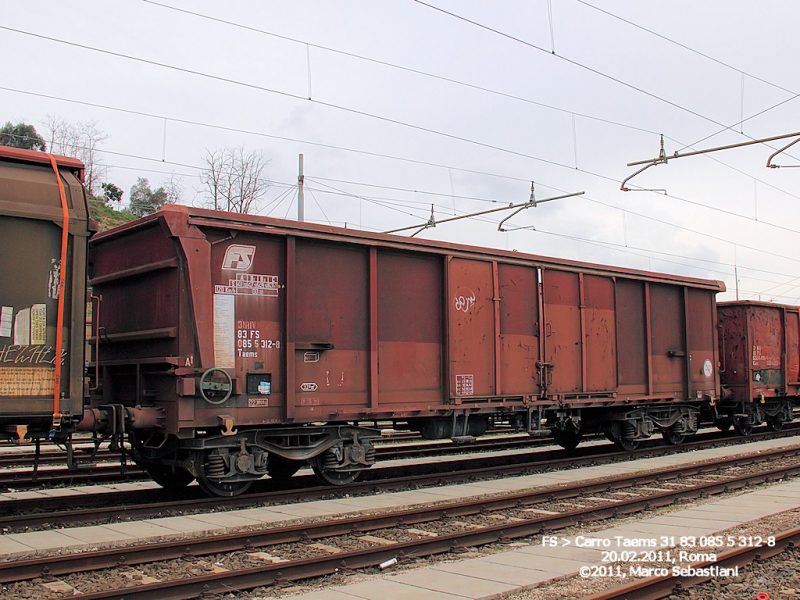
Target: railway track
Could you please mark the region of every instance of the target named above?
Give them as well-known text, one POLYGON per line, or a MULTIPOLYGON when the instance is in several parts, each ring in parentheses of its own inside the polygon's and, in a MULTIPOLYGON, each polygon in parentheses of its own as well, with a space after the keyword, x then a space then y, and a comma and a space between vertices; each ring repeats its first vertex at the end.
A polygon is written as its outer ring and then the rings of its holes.
MULTIPOLYGON (((800 475, 800 448, 727 458, 702 465, 692 465, 486 498, 472 499, 372 515, 349 517, 190 539, 54 557, 43 557, 0 564, 0 579, 11 592, 10 584, 43 577, 77 589, 86 600, 121 598, 128 600, 155 598, 176 600, 287 583, 357 569, 373 569, 385 561, 405 561, 464 551, 466 547, 507 542, 588 523, 637 513, 691 499, 727 493, 753 485, 800 475), (98 581, 118 580, 120 571, 129 581, 145 582, 125 589, 108 589, 108 585, 95 589, 98 581), (172 580, 161 577, 165 573, 179 574, 172 580)), ((597 598, 632 597, 622 595, 597 598)))
MULTIPOLYGON (((403 448, 411 454, 416 451, 441 447, 443 451, 454 444, 448 440, 431 441, 425 442, 419 433, 408 431, 392 431, 375 440, 378 453, 385 452, 387 446, 411 443, 403 448)), ((34 446, 29 443, 10 446, 0 446, 0 468, 21 468, 32 467, 34 463, 34 446)), ((485 438, 481 438, 478 443, 487 443, 491 444, 503 439, 511 440, 513 435, 517 435, 521 445, 523 440, 528 440, 532 443, 542 442, 507 427, 488 429, 485 438)), ((41 455, 39 461, 39 465, 62 465, 66 463, 66 453, 54 445, 47 444, 42 446, 41 455)), ((118 451, 112 451, 104 442, 96 453, 96 462, 118 462, 120 455, 118 451)), ((89 456, 93 446, 88 439, 83 442, 79 441, 75 444, 76 454, 78 458, 89 456)))
MULTIPOLYGON (((532 456, 525 454, 479 457, 451 462, 437 462, 404 466, 378 466, 362 474, 362 479, 346 486, 334 487, 323 485, 312 475, 299 475, 290 480, 291 487, 276 485, 271 479, 263 479, 250 493, 231 498, 208 497, 194 485, 179 493, 148 489, 144 490, 102 492, 81 496, 30 498, 0 501, 0 527, 9 531, 23 531, 46 527, 52 528, 102 522, 148 518, 173 514, 183 515, 212 510, 227 510, 295 502, 302 496, 303 501, 359 495, 481 480, 610 463, 635 456, 644 458, 719 446, 719 437, 677 446, 657 446, 639 449, 633 453, 608 452, 609 445, 586 446, 582 455, 565 457, 563 451, 545 451, 532 456)), ((769 439, 775 435, 790 436, 790 431, 765 434, 760 439, 769 439)), ((746 438, 723 438, 728 443, 740 442, 746 438)))
MULTIPOLYGON (((150 476, 134 464, 127 463, 123 470, 119 462, 119 454, 105 450, 89 463, 85 463, 76 470, 61 468, 39 470, 35 478, 31 470, 19 470, 33 465, 33 459, 28 453, 18 456, 0 456, 0 465, 15 468, 0 472, 0 489, 20 490, 47 487, 101 484, 149 480, 150 476)), ((534 438, 527 436, 498 436, 480 440, 474 444, 458 445, 449 440, 408 444, 390 444, 378 446, 375 451, 379 462, 414 457, 430 457, 507 450, 522 450, 554 445, 550 438, 534 438)), ((800 424, 793 424, 780 432, 758 431, 745 438, 734 438, 715 430, 709 430, 696 436, 695 441, 682 444, 676 448, 692 449, 709 440, 725 443, 742 443, 748 440, 768 439, 800 432, 800 424)), ((634 454, 650 450, 663 442, 659 437, 644 443, 634 454)), ((585 456, 599 451, 591 447, 585 446, 572 453, 576 456, 585 456)), ((48 464, 62 464, 66 461, 62 453, 60 461, 57 452, 47 456, 48 464)), ((553 452, 559 457, 564 456, 564 452, 560 450, 553 452)))
MULTIPOLYGON (((80 464, 78 470, 69 470, 65 468, 66 454, 52 452, 40 458, 40 466, 54 466, 58 468, 39 470, 34 479, 32 471, 34 460, 30 452, 0 455, 0 468, 15 469, 0 472, 0 488, 27 489, 32 487, 86 484, 90 483, 101 484, 122 481, 137 481, 150 479, 149 475, 135 464, 127 463, 123 471, 120 464, 120 453, 105 449, 98 452, 91 462, 80 464)), ((504 436, 487 438, 470 445, 457 445, 448 440, 431 442, 402 444, 384 442, 375 449, 378 460, 394 460, 402 458, 436 456, 467 452, 481 452, 532 448, 552 444, 552 441, 522 436, 504 436)), ((78 455, 79 462, 86 459, 78 455)))

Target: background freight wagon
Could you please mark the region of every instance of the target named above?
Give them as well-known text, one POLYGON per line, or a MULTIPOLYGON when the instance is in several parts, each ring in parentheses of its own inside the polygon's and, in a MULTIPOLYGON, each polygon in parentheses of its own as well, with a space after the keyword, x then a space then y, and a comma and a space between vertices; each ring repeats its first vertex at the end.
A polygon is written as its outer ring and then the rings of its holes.
POLYGON ((84 345, 87 239, 90 233, 86 196, 82 183, 84 165, 76 159, 54 156, 55 169, 48 154, 2 147, 0 151, 0 421, 4 436, 15 436, 15 425, 27 425, 31 436, 46 436, 53 427, 67 431, 83 417, 84 367, 84 345), (59 180, 62 184, 68 219, 68 234, 65 261, 61 255, 62 235, 64 222, 59 180), (59 300, 63 293, 62 352, 56 351, 59 300), (60 383, 59 404, 55 405, 56 355, 60 355, 60 383), (62 268, 66 277, 63 290, 59 282, 62 268))
POLYGON ((776 431, 792 419, 793 404, 800 392, 800 318, 797 307, 749 301, 721 303, 718 308, 719 320, 719 338, 723 400, 718 410, 722 416, 720 424, 723 429, 733 426, 739 433, 746 434, 756 425, 765 421, 776 431))

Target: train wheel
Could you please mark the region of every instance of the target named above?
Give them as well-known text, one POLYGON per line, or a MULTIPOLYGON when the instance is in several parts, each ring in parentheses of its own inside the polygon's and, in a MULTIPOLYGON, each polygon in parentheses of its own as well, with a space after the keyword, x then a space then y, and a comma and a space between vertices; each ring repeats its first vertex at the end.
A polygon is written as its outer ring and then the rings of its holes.
POLYGON ((674 427, 665 428, 661 430, 662 436, 667 443, 671 445, 679 445, 685 441, 685 434, 675 432, 674 427))
POLYGON ((635 451, 639 446, 640 442, 637 440, 633 440, 629 438, 625 438, 616 436, 612 434, 606 434, 607 439, 613 442, 618 449, 623 451, 630 452, 635 451))
POLYGON ((287 481, 303 466, 303 462, 287 459, 277 455, 271 454, 268 459, 267 470, 268 475, 273 479, 279 482, 283 482, 287 481))
POLYGON ((579 444, 582 439, 582 434, 574 431, 554 431, 553 436, 555 443, 559 445, 567 451, 573 451, 579 444))
POLYGON ((182 468, 173 470, 170 466, 159 464, 148 464, 143 466, 150 477, 158 484, 165 489, 171 491, 177 491, 183 489, 189 485, 195 478, 192 474, 182 468))
MULTIPOLYGON (((227 481, 218 477, 211 477, 208 471, 214 469, 219 470, 222 457, 218 455, 211 455, 207 456, 201 453, 197 453, 195 460, 200 466, 200 474, 197 478, 198 483, 205 492, 211 495, 223 497, 231 497, 239 495, 248 490, 254 481, 254 479, 234 481, 227 481)), ((220 474, 224 474, 224 469, 220 474)))
POLYGON ((784 425, 784 420, 782 415, 778 415, 773 417, 767 417, 767 423, 769 428, 773 431, 779 431, 783 429, 784 425))
POLYGON ((252 480, 227 482, 223 481, 215 481, 204 475, 198 478, 198 482, 201 488, 208 494, 223 497, 232 497, 240 495, 249 489, 253 482, 252 480))
POLYGON ((753 424, 751 419, 747 417, 734 417, 733 422, 733 427, 736 433, 741 436, 747 436, 751 434, 753 429, 753 424))
POLYGON ((615 445, 621 450, 629 452, 632 452, 639 448, 640 443, 638 440, 634 440, 625 438, 620 438, 615 440, 614 441, 615 445))
POLYGON ((309 460, 316 476, 324 483, 331 485, 346 485, 351 483, 356 480, 360 473, 359 471, 340 471, 327 468, 324 465, 324 453, 309 460))

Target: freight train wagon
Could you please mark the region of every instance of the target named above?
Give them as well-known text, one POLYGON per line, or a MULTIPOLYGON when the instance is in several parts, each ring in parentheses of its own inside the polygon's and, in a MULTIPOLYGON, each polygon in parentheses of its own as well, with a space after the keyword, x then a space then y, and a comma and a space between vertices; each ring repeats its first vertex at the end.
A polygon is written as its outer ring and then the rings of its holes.
POLYGON ((100 304, 94 311, 94 357, 89 369, 92 390, 87 420, 126 421, 136 458, 162 486, 179 487, 196 479, 211 494, 238 494, 264 474, 286 479, 307 462, 328 483, 346 483, 374 461, 373 439, 380 434, 368 422, 387 419, 421 431, 428 438, 450 437, 463 441, 483 433, 490 419, 506 419, 533 433, 552 430, 559 444, 574 448, 585 432, 602 432, 626 449, 658 431, 674 443, 697 430, 699 409, 717 400, 719 384, 715 293, 725 290, 723 283, 338 228, 168 205, 156 214, 92 237, 90 244, 90 285, 100 304))
POLYGON ((84 165, 76 159, 36 152, 0 147, 0 436, 6 439, 16 438, 16 426, 27 426, 29 437, 53 437, 61 441, 82 418, 84 397, 84 346, 87 240, 92 230, 88 215, 86 194, 82 184, 84 165))
POLYGON ((716 408, 718 426, 725 431, 732 426, 741 435, 748 435, 754 426, 765 422, 776 431, 793 419, 793 408, 800 395, 800 317, 798 307, 751 301, 722 302, 718 305, 721 391, 720 403, 716 408))

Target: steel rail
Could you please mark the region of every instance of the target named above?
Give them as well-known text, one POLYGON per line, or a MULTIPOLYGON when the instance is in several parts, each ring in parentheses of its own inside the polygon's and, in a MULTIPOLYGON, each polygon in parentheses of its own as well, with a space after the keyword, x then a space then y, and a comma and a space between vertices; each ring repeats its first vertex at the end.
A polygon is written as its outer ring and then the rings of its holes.
MULTIPOLYGON (((416 464, 411 466, 380 466, 363 474, 363 480, 341 487, 320 486, 313 476, 295 476, 292 489, 276 489, 269 478, 264 480, 260 491, 229 498, 206 497, 193 486, 179 493, 170 494, 164 490, 117 491, 66 497, 31 498, 0 501, 0 526, 12 529, 35 528, 44 525, 75 525, 112 519, 145 518, 177 512, 188 514, 194 511, 232 509, 308 500, 400 490, 408 488, 466 482, 501 476, 513 476, 542 470, 549 471, 582 466, 594 466, 628 459, 632 456, 659 456, 718 445, 720 439, 673 446, 661 446, 639 449, 632 453, 602 453, 604 446, 595 446, 600 452, 579 457, 552 458, 553 453, 563 455, 562 451, 546 452, 536 460, 528 460, 528 455, 478 457, 453 463, 416 464), (154 496, 165 500, 154 502, 154 496)), ((749 438, 723 438, 727 442, 742 442, 749 438)), ((789 437, 792 431, 764 435, 789 437)))
MULTIPOLYGON (((35 482, 26 471, 0 472, 0 488, 7 487, 17 490, 34 488, 43 484, 50 485, 77 485, 98 483, 102 484, 129 481, 142 481, 151 479, 144 471, 134 464, 126 464, 125 473, 121 473, 120 465, 110 462, 97 462, 72 471, 61 469, 40 470, 35 482)), ((492 437, 474 444, 457 445, 449 441, 437 441, 415 444, 382 444, 376 448, 379 459, 383 461, 407 457, 416 457, 452 455, 507 449, 524 448, 553 445, 551 438, 514 438, 510 439, 498 438, 498 442, 491 442, 492 437)), ((787 426, 782 432, 767 432, 754 434, 745 438, 723 438, 731 443, 743 443, 760 439, 770 439, 800 432, 800 423, 791 427, 787 426)), ((703 447, 696 444, 708 444, 704 437, 709 436, 715 444, 720 440, 721 432, 716 431, 703 434, 700 441, 681 444, 678 448, 688 448, 703 447)), ((654 449, 648 445, 633 454, 654 449)), ((658 443, 659 439, 655 438, 648 443, 658 443)))
MULTIPOLYGON (((157 597, 166 600, 183 600, 203 594, 225 593, 331 574, 343 570, 371 567, 391 558, 402 560, 456 551, 469 546, 509 541, 588 522, 621 516, 672 504, 680 499, 703 497, 800 474, 800 463, 791 466, 770 469, 760 473, 732 477, 724 481, 711 482, 673 491, 550 515, 430 538, 324 556, 188 578, 81 595, 86 600, 103 600, 114 598, 133 600, 157 597)), ((360 532, 400 524, 409 524, 437 518, 473 514, 489 509, 492 498, 474 501, 453 503, 420 510, 429 512, 426 518, 418 511, 401 511, 395 514, 380 516, 370 525, 370 516, 315 525, 301 525, 291 532, 285 527, 282 533, 298 536, 294 541, 331 536, 331 528, 337 528, 344 533, 360 532)), ((528 494, 522 493, 499 498, 494 509, 512 508, 542 501, 542 497, 549 500, 566 491, 560 487, 528 494)), ((76 569, 68 568, 64 571, 85 570, 94 557, 85 555, 75 557, 51 558, 49 575, 73 561, 87 561, 76 569)), ((230 550, 250 550, 263 543, 271 544, 269 531, 264 539, 256 537, 256 532, 248 532, 239 536, 238 545, 230 550)), ((115 551, 117 559, 113 566, 131 565, 136 561, 134 547, 115 551)), ((583 487, 579 493, 594 493, 621 483, 620 477, 583 487)), ((210 538, 195 541, 204 555, 223 551, 210 538)), ((627 476, 629 487, 656 477, 658 473, 627 476)), ((174 544, 181 554, 175 558, 191 556, 194 549, 188 546, 188 539, 174 544)), ((17 573, 22 573, 21 562, 16 562, 8 567, 17 573)), ((156 560, 165 560, 164 552, 156 553, 156 560)), ((284 537, 273 543, 285 543, 292 539, 284 537)), ((40 571, 27 576, 42 576, 40 571)), ((698 465, 685 470, 704 468, 698 465)))
MULTIPOLYGON (((711 463, 668 468, 646 473, 639 473, 562 486, 556 486, 486 498, 474 498, 374 515, 348 517, 321 522, 243 531, 213 536, 139 545, 75 555, 44 557, 0 563, 0 583, 92 570, 235 551, 248 550, 271 545, 291 543, 434 521, 444 518, 461 517, 549 502, 700 475, 720 470, 732 465, 754 464, 800 455, 799 449, 778 450, 744 457, 728 458, 711 463)), ((524 532, 527 524, 538 524, 543 530, 561 528, 581 522, 592 521, 671 504, 682 498, 717 494, 772 479, 800 474, 800 463, 791 466, 769 469, 760 473, 735 476, 678 490, 661 492, 627 500, 615 500, 608 504, 525 520, 520 526, 524 532)), ((523 535, 515 533, 517 524, 503 524, 500 530, 516 537, 523 535)), ((468 535, 462 532, 455 537, 468 535)))
MULTIPOLYGON (((98 483, 109 483, 117 481, 139 481, 151 479, 149 475, 134 463, 125 465, 125 475, 121 474, 120 464, 112 462, 114 458, 119 458, 119 453, 104 452, 96 457, 91 465, 82 466, 79 470, 54 469, 38 471, 36 479, 32 479, 30 471, 0 471, 0 487, 23 488, 27 489, 43 484, 54 485, 63 484, 72 485, 85 482, 98 483)), ((376 455, 379 460, 390 460, 408 457, 430 457, 471 452, 485 452, 508 449, 529 448, 553 444, 551 439, 525 437, 505 438, 500 437, 481 440, 474 444, 458 445, 449 440, 420 443, 397 444, 392 440, 381 441, 376 448, 376 455)), ((26 456, 19 458, 0 456, 0 467, 9 466, 33 466, 33 458, 26 456)), ((66 461, 65 457, 51 455, 40 460, 40 464, 58 464, 66 461)))

